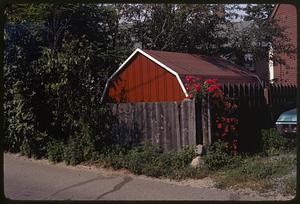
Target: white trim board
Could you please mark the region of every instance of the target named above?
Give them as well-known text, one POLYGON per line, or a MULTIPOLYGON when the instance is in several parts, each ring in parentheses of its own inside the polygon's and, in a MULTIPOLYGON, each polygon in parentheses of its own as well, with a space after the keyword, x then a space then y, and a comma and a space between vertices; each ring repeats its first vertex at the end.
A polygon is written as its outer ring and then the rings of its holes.
POLYGON ((270 46, 268 55, 269 59, 268 66, 269 64, 269 79, 271 82, 272 83, 273 83, 274 77, 274 70, 273 57, 274 53, 273 52, 273 48, 274 47, 270 46))
POLYGON ((108 87, 110 81, 122 70, 125 66, 136 54, 137 53, 139 53, 143 55, 166 70, 175 76, 181 87, 183 92, 187 98, 188 95, 186 89, 183 84, 182 80, 180 79, 179 74, 167 66, 156 59, 152 56, 141 50, 142 49, 137 48, 121 65, 112 75, 107 81, 100 101, 101 104, 106 94, 108 87))

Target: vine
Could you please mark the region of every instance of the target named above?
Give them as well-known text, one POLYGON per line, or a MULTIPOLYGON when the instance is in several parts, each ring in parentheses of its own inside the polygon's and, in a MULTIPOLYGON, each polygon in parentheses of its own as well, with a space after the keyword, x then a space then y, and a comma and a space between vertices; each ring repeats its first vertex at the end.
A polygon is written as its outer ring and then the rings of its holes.
POLYGON ((216 79, 208 79, 203 81, 199 78, 196 78, 192 76, 186 76, 186 88, 188 92, 188 98, 193 99, 199 102, 204 98, 210 97, 209 101, 211 109, 214 112, 212 121, 213 129, 217 138, 224 142, 224 145, 231 151, 233 155, 236 155, 238 150, 238 142, 237 138, 238 134, 238 122, 237 113, 238 107, 233 100, 229 98, 224 96, 224 92, 222 91, 221 86, 216 79))

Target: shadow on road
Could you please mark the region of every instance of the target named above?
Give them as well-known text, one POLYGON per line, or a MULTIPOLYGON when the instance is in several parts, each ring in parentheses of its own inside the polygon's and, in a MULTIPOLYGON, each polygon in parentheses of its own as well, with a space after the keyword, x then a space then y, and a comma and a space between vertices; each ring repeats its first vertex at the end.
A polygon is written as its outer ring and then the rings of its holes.
POLYGON ((132 180, 132 178, 128 176, 127 176, 123 178, 123 181, 113 187, 113 189, 109 191, 102 194, 96 198, 97 200, 100 199, 106 195, 110 194, 111 193, 115 192, 119 190, 126 184, 132 180))
POLYGON ((73 188, 89 183, 100 179, 104 180, 105 179, 112 179, 116 177, 105 177, 99 176, 101 177, 98 177, 84 181, 70 186, 66 187, 55 192, 49 196, 47 197, 49 198, 58 194, 58 193, 62 193, 60 192, 73 188))

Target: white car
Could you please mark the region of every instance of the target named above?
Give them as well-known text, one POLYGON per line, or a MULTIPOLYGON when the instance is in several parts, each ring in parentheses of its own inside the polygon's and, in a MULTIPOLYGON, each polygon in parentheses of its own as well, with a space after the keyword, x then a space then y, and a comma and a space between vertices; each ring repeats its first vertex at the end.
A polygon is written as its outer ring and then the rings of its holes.
POLYGON ((279 133, 284 136, 291 136, 296 135, 297 129, 297 109, 295 108, 288 111, 282 113, 277 120, 275 124, 276 124, 276 127, 279 133))

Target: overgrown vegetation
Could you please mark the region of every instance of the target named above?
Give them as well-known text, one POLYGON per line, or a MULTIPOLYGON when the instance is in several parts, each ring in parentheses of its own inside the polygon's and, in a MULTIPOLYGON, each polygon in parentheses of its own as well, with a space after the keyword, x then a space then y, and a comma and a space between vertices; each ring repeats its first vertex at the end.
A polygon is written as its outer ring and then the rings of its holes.
POLYGON ((262 130, 262 152, 266 154, 267 155, 274 155, 278 154, 282 152, 288 152, 296 148, 296 141, 297 137, 295 137, 287 138, 280 135, 279 134, 275 128, 273 128, 266 130, 262 130))
MULTIPOLYGON (((112 133, 114 118, 110 111, 100 101, 105 82, 123 60, 132 52, 134 43, 140 43, 142 48, 194 53, 198 54, 226 56, 237 63, 242 64, 244 58, 241 54, 246 50, 255 53, 261 52, 268 53, 254 42, 270 41, 270 37, 278 39, 288 39, 281 28, 272 23, 265 23, 259 19, 266 19, 273 7, 269 5, 248 6, 245 10, 248 16, 258 26, 251 26, 236 32, 231 21, 218 14, 220 9, 219 5, 151 4, 16 4, 8 6, 5 12, 4 41, 4 150, 15 153, 19 152, 29 157, 46 158, 55 163, 63 161, 68 164, 75 165, 83 161, 96 160, 106 167, 117 169, 125 168, 136 174, 143 174, 155 177, 166 177, 175 179, 200 178, 207 176, 221 175, 219 186, 231 186, 238 182, 263 181, 270 176, 284 175, 295 164, 293 160, 283 158, 265 162, 260 154, 256 157, 243 155, 233 156, 223 142, 217 142, 207 149, 207 154, 203 157, 204 165, 194 169, 189 164, 196 155, 192 147, 178 152, 174 151, 163 153, 160 148, 147 142, 135 147, 128 144, 119 144, 112 133)), ((292 150, 295 146, 295 140, 281 137, 272 129, 263 131, 262 150, 264 156, 272 156, 292 150)), ((276 50, 290 53, 294 47, 282 43, 274 45, 276 50)), ((290 192, 295 186, 292 180, 286 184, 285 192, 290 192)), ((228 9, 227 18, 236 14, 228 9)))
POLYGON ((262 130, 262 150, 257 154, 253 155, 241 154, 237 156, 232 156, 226 147, 224 147, 224 143, 218 142, 215 143, 208 149, 207 154, 204 158, 205 166, 211 170, 212 170, 209 175, 215 179, 217 188, 228 188, 230 187, 243 188, 247 187, 261 192, 265 192, 271 189, 280 188, 279 193, 286 195, 295 195, 295 189, 296 176, 292 173, 296 171, 296 138, 286 138, 279 135, 275 129, 272 128, 267 130, 262 130))
POLYGON ((119 146, 115 146, 108 152, 100 156, 98 161, 102 166, 107 167, 111 167, 115 169, 120 169, 124 168, 129 170, 133 173, 139 175, 141 174, 153 177, 166 177, 175 179, 194 178, 202 178, 206 176, 207 171, 193 168, 190 165, 191 160, 196 156, 194 148, 190 147, 185 148, 180 151, 176 151, 162 152, 160 148, 156 145, 154 145, 149 141, 145 141, 145 142, 126 151, 119 146))
POLYGON ((285 195, 294 195, 296 178, 290 173, 296 170, 296 166, 295 139, 287 138, 283 138, 275 133, 273 128, 262 132, 274 133, 279 138, 280 144, 288 144, 283 148, 279 149, 275 154, 269 154, 275 152, 269 150, 277 148, 278 142, 271 143, 272 137, 268 139, 265 138, 262 143, 265 147, 263 152, 253 155, 241 154, 234 156, 230 150, 225 145, 222 141, 217 141, 207 149, 206 154, 202 156, 204 163, 198 167, 191 167, 190 163, 196 155, 193 148, 186 148, 181 151, 173 151, 162 153, 158 147, 147 142, 128 151, 122 150, 120 147, 114 148, 115 150, 99 158, 98 163, 105 167, 111 167, 114 169, 127 169, 136 174, 141 174, 153 177, 163 177, 178 180, 186 179, 190 178, 195 179, 201 179, 205 177, 212 177, 216 183, 216 187, 221 188, 243 188, 247 187, 254 190, 258 190, 263 193, 271 189, 278 188, 279 183, 274 180, 280 180, 280 187, 279 192, 285 195))

